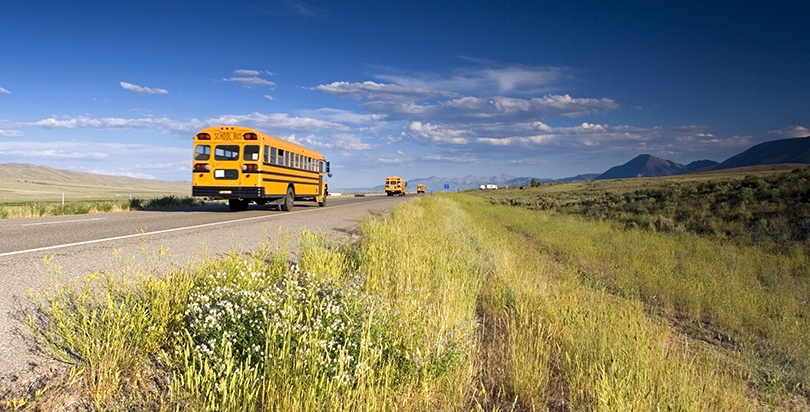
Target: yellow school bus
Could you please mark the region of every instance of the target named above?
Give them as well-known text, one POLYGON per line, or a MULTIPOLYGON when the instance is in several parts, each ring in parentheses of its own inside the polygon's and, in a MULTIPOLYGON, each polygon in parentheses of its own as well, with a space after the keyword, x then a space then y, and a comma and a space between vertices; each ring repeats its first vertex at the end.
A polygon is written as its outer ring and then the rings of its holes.
POLYGON ((397 176, 390 176, 386 178, 385 191, 388 196, 392 196, 396 195, 405 196, 406 194, 406 188, 407 184, 405 180, 397 176))
POLYGON ((192 196, 227 200, 231 211, 245 211, 250 203, 263 204, 276 201, 284 212, 292 210, 295 201, 311 200, 324 207, 329 190, 323 174, 331 177, 328 164, 320 152, 271 136, 250 128, 238 126, 218 126, 201 130, 194 136, 194 160, 192 180, 192 196))
POLYGON ((423 184, 417 184, 417 194, 424 194, 425 192, 425 185, 423 184))

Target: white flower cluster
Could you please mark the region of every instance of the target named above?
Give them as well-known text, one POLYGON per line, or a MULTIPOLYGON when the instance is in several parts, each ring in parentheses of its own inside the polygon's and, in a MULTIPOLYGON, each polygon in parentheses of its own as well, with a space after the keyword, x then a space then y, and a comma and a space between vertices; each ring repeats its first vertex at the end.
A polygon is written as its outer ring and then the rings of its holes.
POLYGON ((195 355, 208 362, 221 374, 229 369, 224 365, 242 365, 271 374, 300 371, 315 371, 344 385, 352 384, 358 373, 367 372, 368 366, 359 360, 361 344, 367 348, 374 343, 364 341, 363 327, 374 327, 369 323, 384 317, 373 313, 375 305, 361 293, 362 277, 358 275, 340 283, 301 272, 295 265, 279 280, 265 273, 244 269, 252 269, 252 263, 244 260, 239 270, 220 271, 199 282, 189 299, 184 315, 185 326, 194 343, 195 355))

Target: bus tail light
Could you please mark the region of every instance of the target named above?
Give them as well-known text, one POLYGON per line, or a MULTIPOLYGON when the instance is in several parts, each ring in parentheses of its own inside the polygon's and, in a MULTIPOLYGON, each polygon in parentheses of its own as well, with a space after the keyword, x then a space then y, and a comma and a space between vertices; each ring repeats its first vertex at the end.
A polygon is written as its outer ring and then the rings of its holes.
POLYGON ((209 172, 210 170, 210 164, 198 163, 194 165, 194 171, 197 172, 209 172))
POLYGON ((254 172, 258 171, 258 165, 256 164, 243 164, 242 166, 242 170, 245 172, 254 172))
POLYGON ((198 133, 195 137, 199 140, 210 140, 211 138, 210 134, 208 133, 198 133))
POLYGON ((244 141, 245 140, 258 140, 258 135, 255 133, 254 133, 251 132, 243 134, 244 141))

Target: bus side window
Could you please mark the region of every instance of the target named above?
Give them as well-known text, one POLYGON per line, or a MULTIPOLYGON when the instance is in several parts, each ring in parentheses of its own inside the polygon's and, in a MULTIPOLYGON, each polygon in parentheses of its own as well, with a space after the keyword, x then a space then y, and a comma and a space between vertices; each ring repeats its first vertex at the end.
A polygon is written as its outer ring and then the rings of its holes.
POLYGON ((278 152, 277 164, 283 166, 285 166, 286 158, 285 153, 283 149, 279 149, 278 152))
POLYGON ((270 150, 270 163, 273 164, 277 164, 278 149, 274 147, 271 147, 270 150))
POLYGON ((270 163, 269 162, 270 151, 270 147, 266 145, 264 147, 263 158, 263 162, 266 164, 270 163))
POLYGON ((209 160, 210 156, 210 146, 208 145, 199 145, 196 147, 195 156, 195 160, 209 160))

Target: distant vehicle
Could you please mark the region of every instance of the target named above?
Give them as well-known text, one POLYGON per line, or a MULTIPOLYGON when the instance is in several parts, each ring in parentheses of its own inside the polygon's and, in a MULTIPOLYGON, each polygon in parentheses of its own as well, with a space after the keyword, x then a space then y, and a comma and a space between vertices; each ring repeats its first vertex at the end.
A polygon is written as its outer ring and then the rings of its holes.
POLYGON ((425 185, 423 184, 417 184, 417 194, 424 194, 425 192, 425 185))
POLYGON ((486 189, 486 185, 483 184, 479 186, 479 190, 484 190, 486 189))
POLYGON ((484 188, 484 189, 489 190, 497 190, 498 188, 498 186, 494 184, 486 184, 484 188))
POLYGON ((388 196, 395 196, 393 195, 405 196, 407 192, 406 188, 407 184, 405 180, 397 176, 390 176, 386 178, 385 191, 388 196))
POLYGON ((291 211, 296 200, 311 200, 324 207, 328 193, 328 187, 323 175, 331 176, 329 162, 325 162, 323 155, 316 151, 242 126, 221 126, 202 129, 194 137, 194 160, 192 180, 192 196, 227 200, 231 211, 245 211, 250 203, 262 204, 278 201, 282 211, 291 211))

